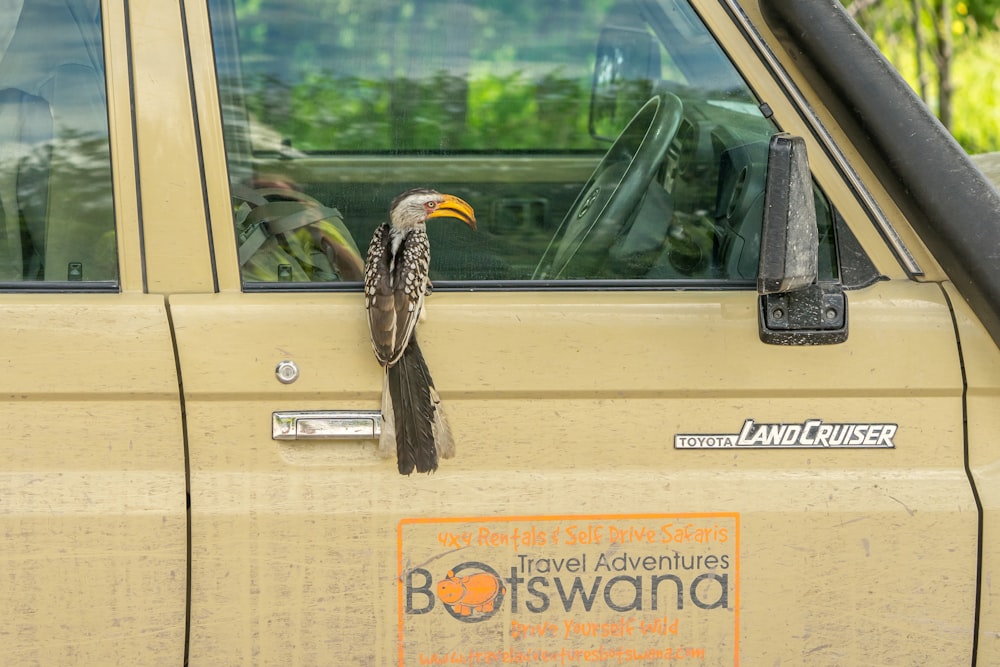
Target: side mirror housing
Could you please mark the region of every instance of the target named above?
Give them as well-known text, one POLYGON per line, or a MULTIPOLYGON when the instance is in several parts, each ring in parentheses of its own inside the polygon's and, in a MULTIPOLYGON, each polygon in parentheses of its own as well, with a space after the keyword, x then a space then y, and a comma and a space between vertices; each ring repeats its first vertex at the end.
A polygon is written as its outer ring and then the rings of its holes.
POLYGON ((811 178, 804 139, 781 132, 773 136, 770 140, 765 196, 764 212, 757 282, 759 294, 770 294, 793 291, 815 283, 818 275, 818 229, 811 178))
POLYGON ((769 149, 757 284, 759 299, 758 321, 760 338, 765 343, 779 345, 820 345, 841 343, 847 339, 847 299, 841 283, 818 283, 819 235, 812 181, 804 139, 783 133, 772 137, 769 149))

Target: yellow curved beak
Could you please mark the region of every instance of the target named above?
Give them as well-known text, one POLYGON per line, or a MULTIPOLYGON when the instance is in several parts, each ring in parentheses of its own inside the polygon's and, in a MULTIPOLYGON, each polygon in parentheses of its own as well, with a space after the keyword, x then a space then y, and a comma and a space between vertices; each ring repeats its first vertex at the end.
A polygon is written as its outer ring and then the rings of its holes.
POLYGON ((456 218, 464 222, 474 230, 476 229, 476 220, 473 208, 466 202, 462 199, 456 196, 448 194, 443 194, 444 201, 428 215, 428 218, 439 217, 447 217, 456 218))

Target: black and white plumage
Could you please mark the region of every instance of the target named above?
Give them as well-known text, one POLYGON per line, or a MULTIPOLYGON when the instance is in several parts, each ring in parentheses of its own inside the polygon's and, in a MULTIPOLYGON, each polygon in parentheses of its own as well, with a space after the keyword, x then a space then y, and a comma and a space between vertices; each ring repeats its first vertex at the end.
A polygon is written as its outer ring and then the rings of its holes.
POLYGON ((416 324, 422 313, 424 298, 429 288, 430 245, 426 231, 427 220, 437 217, 457 218, 475 229, 475 216, 471 206, 458 197, 423 188, 403 192, 390 205, 389 224, 382 224, 376 229, 369 246, 365 268, 365 299, 372 344, 376 357, 385 370, 382 398, 383 421, 379 450, 386 457, 396 450, 399 473, 436 471, 439 458, 452 458, 455 448, 434 384, 415 337, 416 324))

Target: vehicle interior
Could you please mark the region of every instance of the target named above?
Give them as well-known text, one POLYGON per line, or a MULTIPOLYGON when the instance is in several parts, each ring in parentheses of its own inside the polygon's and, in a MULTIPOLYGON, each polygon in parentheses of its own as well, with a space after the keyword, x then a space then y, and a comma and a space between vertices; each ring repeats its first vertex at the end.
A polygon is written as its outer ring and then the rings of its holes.
POLYGON ((114 283, 117 273, 107 109, 99 0, 19 0, 4 3, 0 11, 0 144, 0 199, 3 227, 0 237, 0 281, 16 283, 24 281, 69 282, 81 281, 114 283))
MULTIPOLYGON (((429 226, 433 255, 431 271, 436 286, 529 287, 553 283, 674 284, 751 288, 756 275, 770 136, 780 130, 686 0, 593 0, 584 3, 411 1, 388 6, 357 1, 337 5, 283 0, 212 0, 211 13, 235 216, 247 289, 276 283, 356 281, 357 263, 375 227, 386 220, 388 201, 405 189, 424 185, 462 197, 477 210, 478 232, 447 220, 429 226)), ((836 277, 835 215, 816 187, 822 276, 836 277)))

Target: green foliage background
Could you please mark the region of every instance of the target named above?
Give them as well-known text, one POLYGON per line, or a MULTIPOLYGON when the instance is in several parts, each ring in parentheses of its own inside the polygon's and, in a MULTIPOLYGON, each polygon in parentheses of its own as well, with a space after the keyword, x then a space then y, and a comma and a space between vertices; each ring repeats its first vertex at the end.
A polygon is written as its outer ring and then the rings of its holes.
MULTIPOLYGON (((542 3, 519 0, 458 4, 435 0, 400 0, 392 4, 358 0, 235 0, 243 60, 243 84, 251 116, 294 141, 294 147, 305 151, 530 149, 537 146, 567 150, 600 150, 586 131, 590 81, 597 27, 614 1, 546 0, 542 3), (427 62, 422 72, 413 72, 408 62, 427 62), (359 52, 374 55, 359 63, 359 52)), ((1000 0, 840 0, 969 153, 1000 151, 1000 0)))
POLYGON ((400 0, 394 3, 375 3, 365 0, 235 0, 243 79, 230 84, 241 89, 251 118, 293 140, 294 148, 305 151, 434 151, 546 149, 594 151, 604 147, 590 137, 587 126, 594 50, 598 27, 614 0, 545 0, 495 0, 491 2, 454 3, 441 0, 400 0))
POLYGON ((841 0, 892 63, 946 124, 959 143, 970 153, 1000 151, 1000 0, 841 0), (951 88, 950 111, 942 109, 942 85, 951 88), (945 56, 944 77, 942 82, 942 60, 945 56))

